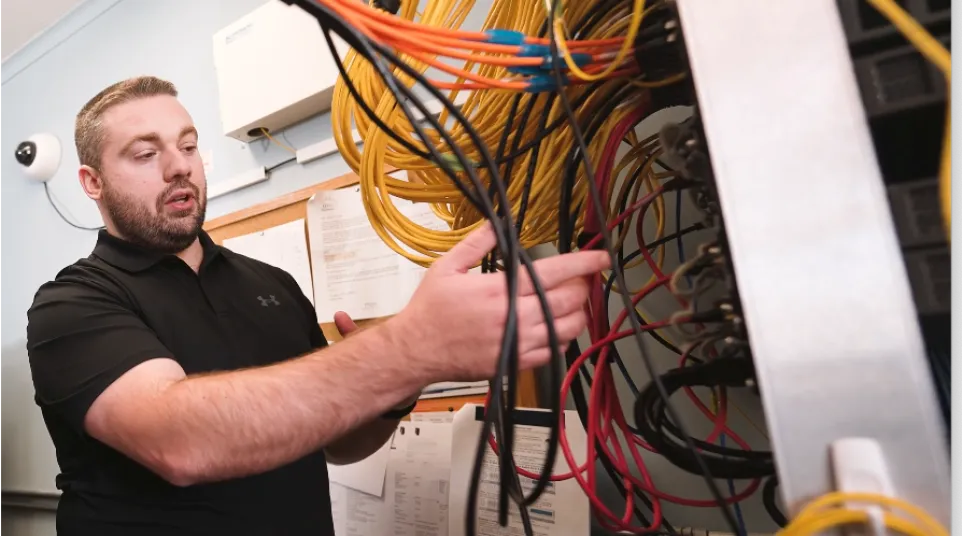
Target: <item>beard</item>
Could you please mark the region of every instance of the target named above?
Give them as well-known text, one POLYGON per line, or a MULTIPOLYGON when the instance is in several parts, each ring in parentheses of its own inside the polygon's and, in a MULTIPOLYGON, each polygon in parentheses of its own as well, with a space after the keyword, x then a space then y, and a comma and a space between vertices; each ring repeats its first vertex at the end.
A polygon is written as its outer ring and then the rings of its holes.
POLYGON ((181 180, 170 184, 156 200, 153 212, 147 204, 113 189, 109 185, 109 181, 105 181, 103 189, 104 206, 115 227, 122 238, 143 248, 167 254, 174 254, 184 250, 196 240, 202 228, 205 219, 206 203, 206 190, 202 195, 198 188, 187 180, 181 180), (194 206, 185 211, 173 212, 166 211, 164 202, 169 194, 179 188, 188 188, 194 193, 194 206))

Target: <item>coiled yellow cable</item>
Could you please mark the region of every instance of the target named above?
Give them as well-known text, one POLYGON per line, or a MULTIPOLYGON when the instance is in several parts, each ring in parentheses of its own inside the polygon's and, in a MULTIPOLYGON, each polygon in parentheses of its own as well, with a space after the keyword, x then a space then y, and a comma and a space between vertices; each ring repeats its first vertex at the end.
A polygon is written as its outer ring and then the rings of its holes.
POLYGON ((902 500, 878 494, 834 492, 825 495, 811 502, 794 518, 790 524, 778 533, 779 536, 806 536, 821 533, 826 530, 846 525, 864 525, 870 523, 870 516, 866 511, 849 508, 845 503, 870 504, 884 508, 883 520, 886 527, 902 534, 913 536, 948 536, 948 531, 930 515, 919 507, 902 500))
MULTIPOLYGON (((376 232, 395 252, 417 263, 427 266, 484 221, 482 217, 439 167, 412 154, 373 124, 354 100, 340 79, 333 94, 332 119, 335 140, 347 164, 358 174, 366 212, 376 232), (395 199, 430 203, 436 215, 451 227, 443 230, 429 229, 410 220, 394 204, 395 199), (407 172, 406 178, 385 172, 390 167, 407 172), (363 149, 353 141, 353 129, 359 132, 363 149)), ((543 139, 534 169, 529 202, 519 237, 524 247, 556 241, 558 231, 557 203, 560 196, 565 160, 575 143, 569 128, 564 123, 543 139)), ((417 148, 424 147, 388 89, 382 83, 372 66, 352 50, 346 58, 345 68, 361 97, 393 132, 417 148)), ((472 89, 461 110, 485 143, 491 148, 498 146, 516 91, 499 89, 472 89)), ((547 19, 543 4, 494 0, 481 29, 507 29, 535 36, 547 19)), ((452 29, 459 28, 474 5, 474 0, 432 0, 427 3, 418 23, 452 29)), ((604 39, 624 36, 632 21, 640 17, 644 2, 636 2, 635 11, 615 10, 606 15, 587 39, 604 39)), ((514 160, 510 177, 505 177, 512 213, 518 215, 531 156, 530 151, 514 160)), ((614 126, 641 101, 641 92, 609 115, 590 143, 590 158, 598 159, 614 126)), ((533 101, 531 119, 519 135, 521 143, 539 136, 539 120, 548 99, 538 93, 522 93, 518 110, 523 110, 533 101)), ((470 160, 479 161, 480 153, 463 130, 454 124, 448 132, 470 160)), ((465 62, 461 69, 491 78, 509 77, 506 67, 465 62)), ((587 180, 579 166, 575 178, 572 205, 577 206, 587 200, 587 180)), ((594 2, 579 2, 566 7, 565 20, 579 20, 592 9, 594 2)), ((575 113, 581 117, 585 110, 598 106, 609 82, 605 82, 575 113)), ((427 129, 430 143, 446 156, 453 154, 433 129, 427 129)), ((404 1, 397 16, 414 21, 416 2, 404 1)), ((557 98, 548 111, 549 123, 564 116, 557 98)), ((664 202, 659 200, 655 208, 659 234, 664 228, 664 202)), ((429 66, 401 53, 401 58, 423 74, 429 66)), ((642 185, 650 192, 656 184, 652 170, 647 171, 642 185)), ((585 90, 574 86, 565 89, 573 101, 585 90)), ((454 102, 461 92, 451 89, 446 96, 454 102)), ((447 111, 441 112, 439 122, 449 125, 447 111)), ((583 215, 578 215, 575 231, 580 233, 583 215)), ((412 86, 413 81, 396 72, 401 81, 412 86)), ((619 172, 635 163, 620 162, 619 172)), ((483 182, 490 180, 486 173, 479 174, 483 182)), ((627 40, 620 50, 632 49, 627 40)))

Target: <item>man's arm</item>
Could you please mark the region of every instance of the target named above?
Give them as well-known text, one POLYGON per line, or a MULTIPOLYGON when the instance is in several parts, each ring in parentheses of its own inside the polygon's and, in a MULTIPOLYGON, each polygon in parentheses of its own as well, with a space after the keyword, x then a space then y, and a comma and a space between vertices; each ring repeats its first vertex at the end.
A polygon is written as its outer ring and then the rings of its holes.
POLYGON ((261 368, 188 377, 173 359, 154 359, 136 366, 112 384, 93 403, 84 422, 89 434, 131 457, 178 486, 252 475, 289 463, 323 447, 402 402, 424 385, 420 372, 407 367, 402 344, 387 322, 331 347, 287 362, 261 368))
MULTIPOLYGON (((389 439, 398 426, 400 419, 378 418, 364 424, 325 447, 326 458, 328 462, 337 465, 343 465, 355 463, 366 458, 381 448, 389 439)), ((335 325, 342 338, 355 337, 361 331, 349 315, 343 312, 337 312, 334 316, 335 325)), ((401 407, 408 408, 417 401, 420 391, 416 395, 401 403, 401 407)))
POLYGON ((361 461, 380 449, 390 438, 401 420, 395 419, 376 419, 352 431, 328 445, 324 449, 327 462, 336 465, 346 465, 361 461))
MULTIPOLYGON (((83 431, 132 458, 178 486, 220 480, 269 471, 325 447, 402 403, 425 385, 439 381, 473 381, 492 377, 496 372, 508 299, 503 275, 468 272, 496 245, 490 227, 470 234, 430 268, 408 305, 395 317, 331 347, 271 366, 189 377, 139 317, 106 282, 92 283, 86 278, 62 278, 39 293, 28 315, 28 351, 39 401, 79 432, 83 431)), ((585 276, 607 267, 608 255, 600 252, 584 252, 538 260, 535 264, 555 320, 558 341, 549 340, 538 300, 526 275, 520 278, 517 302, 519 370, 545 365, 550 358, 552 342, 563 346, 583 332, 587 321, 582 307, 589 293, 585 276)))

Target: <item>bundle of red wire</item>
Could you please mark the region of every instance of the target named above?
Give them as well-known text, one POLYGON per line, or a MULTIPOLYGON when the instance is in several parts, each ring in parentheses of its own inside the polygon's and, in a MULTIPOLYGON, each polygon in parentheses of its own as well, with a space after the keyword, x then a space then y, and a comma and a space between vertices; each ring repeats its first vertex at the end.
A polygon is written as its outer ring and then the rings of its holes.
MULTIPOLYGON (((662 500, 690 507, 717 507, 714 500, 684 498, 660 491, 653 481, 639 447, 657 455, 657 451, 632 432, 624 414, 609 360, 609 349, 616 341, 633 335, 632 329, 621 329, 630 311, 622 310, 611 325, 603 293, 604 286, 601 274, 596 274, 592 281, 590 298, 586 308, 591 345, 581 353, 567 372, 562 384, 561 399, 566 400, 573 383, 580 381, 580 370, 591 362, 594 369, 591 382, 588 409, 586 462, 580 465, 573 454, 565 429, 564 412, 560 416, 560 446, 567 466, 575 470, 551 476, 552 482, 575 478, 587 496, 595 517, 606 530, 642 533, 658 531, 662 523, 662 500), (623 514, 619 515, 609 509, 599 498, 595 459, 601 454, 607 457, 621 478, 627 498, 623 514), (648 526, 633 525, 635 493, 644 493, 651 499, 652 519, 648 526), (626 455, 626 450, 641 476, 634 475, 626 455)), ((653 280, 631 298, 633 307, 671 280, 671 275, 663 272, 645 245, 643 224, 647 208, 666 191, 660 186, 606 224, 610 232, 640 211, 636 226, 640 252, 654 276, 653 280)), ((713 444, 723 434, 744 450, 751 450, 748 444, 727 426, 727 396, 724 388, 718 388, 718 411, 713 413, 689 387, 683 389, 695 407, 715 425, 705 441, 713 444)), ((600 191, 605 191, 613 168, 616 151, 628 131, 634 128, 647 114, 642 106, 614 128, 595 176, 600 191)), ((743 490, 726 499, 728 504, 739 502, 752 495, 760 487, 760 480, 753 480, 743 490)), ((644 324, 643 329, 647 331, 665 328, 671 325, 668 319, 644 324)), ((584 245, 583 250, 597 247, 601 237, 594 228, 594 238, 584 245)), ((685 368, 691 351, 691 347, 682 354, 678 366, 685 368)), ((592 232, 588 222, 597 221, 590 208, 585 218, 587 232, 592 232)), ((538 474, 518 468, 519 476, 537 479, 538 474)), ((676 295, 680 308, 688 308, 686 300, 676 295)), ((489 446, 497 452, 493 436, 489 438, 489 446)), ((710 358, 714 352, 709 348, 706 352, 710 358)))

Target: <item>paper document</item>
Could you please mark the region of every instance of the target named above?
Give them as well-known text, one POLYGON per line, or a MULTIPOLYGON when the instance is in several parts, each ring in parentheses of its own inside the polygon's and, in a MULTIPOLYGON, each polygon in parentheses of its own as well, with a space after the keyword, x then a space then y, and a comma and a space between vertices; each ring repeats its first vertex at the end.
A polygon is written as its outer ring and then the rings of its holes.
POLYGON ((388 440, 380 449, 363 460, 353 464, 345 465, 336 465, 328 464, 329 480, 361 492, 378 497, 382 496, 389 460, 391 445, 388 440))
MULTIPOLYGON (((333 482, 330 482, 331 511, 336 536, 367 536, 389 534, 391 529, 391 520, 388 515, 389 509, 388 504, 385 498, 369 495, 333 482)), ((321 509, 324 505, 318 505, 321 509)))
MULTIPOLYGON (((376 318, 395 314, 406 305, 427 270, 398 254, 382 241, 372 226, 365 211, 359 186, 335 190, 318 192, 308 203, 307 209, 317 316, 322 323, 331 321, 335 312, 343 310, 356 319, 376 318)), ((448 229, 447 224, 432 213, 430 204, 391 199, 399 211, 415 222, 433 229, 448 229)))
POLYGON ((401 536, 448 536, 449 489, 452 429, 451 423, 424 423, 402 422, 395 435, 397 439, 391 466, 393 477, 388 484, 388 491, 394 502, 394 531, 390 534, 401 536))
POLYGON ((411 413, 410 418, 411 422, 451 423, 455 414, 453 411, 437 411, 435 412, 415 412, 411 413))
MULTIPOLYGON (((528 508, 534 533, 539 536, 583 536, 590 532, 589 501, 575 479, 550 483, 537 502, 528 508)), ((452 433, 451 486, 449 524, 449 536, 465 535, 466 508, 474 459, 483 422, 479 419, 478 405, 466 404, 455 414, 452 433)), ((499 471, 496 456, 488 445, 483 461, 478 501, 478 510, 475 515, 478 536, 521 535, 523 530, 518 508, 514 503, 509 501, 509 525, 502 528, 498 522, 499 471)), ((549 430, 546 426, 520 424, 515 427, 514 455, 517 465, 533 472, 539 472, 543 464, 549 430)), ((577 465, 582 465, 586 457, 586 435, 575 411, 565 411, 565 428, 577 465)), ((552 474, 561 474, 571 472, 560 450, 552 474)), ((520 475, 523 490, 527 492, 533 487, 533 480, 520 475)), ((545 410, 518 410, 519 415, 545 413, 545 410)), ((541 421, 544 417, 527 419, 533 422, 541 421)))
POLYGON ((448 504, 451 446, 451 423, 402 422, 389 443, 389 460, 383 497, 368 495, 336 483, 331 482, 331 502, 335 533, 339 535, 362 536, 446 536, 448 532, 448 504))
POLYGON ((486 394, 490 388, 487 385, 479 387, 472 387, 452 388, 444 390, 432 392, 425 392, 420 395, 419 399, 426 399, 445 398, 462 396, 486 394))
POLYGON ((314 296, 310 259, 308 255, 308 246, 304 219, 299 219, 294 221, 253 233, 224 240, 223 245, 230 250, 282 269, 289 273, 297 283, 304 295, 314 302, 314 296))

